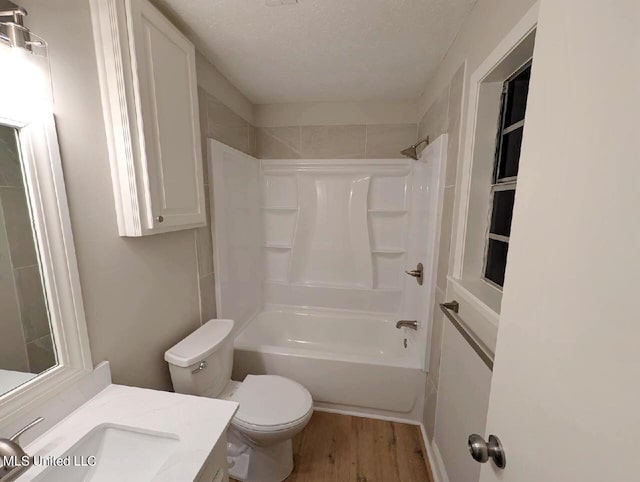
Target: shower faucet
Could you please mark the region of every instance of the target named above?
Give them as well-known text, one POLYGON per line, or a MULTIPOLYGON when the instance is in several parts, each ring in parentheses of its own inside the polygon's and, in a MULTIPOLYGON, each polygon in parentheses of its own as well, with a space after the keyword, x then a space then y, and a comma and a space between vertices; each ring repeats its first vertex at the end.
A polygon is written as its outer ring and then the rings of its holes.
POLYGON ((401 329, 399 328, 406 327, 415 330, 417 330, 418 325, 418 321, 416 320, 399 320, 396 324, 396 328, 401 329))
POLYGON ((422 286, 424 281, 424 270, 423 265, 422 263, 418 263, 416 269, 414 270, 406 270, 405 273, 410 276, 415 277, 418 284, 418 285, 422 286))

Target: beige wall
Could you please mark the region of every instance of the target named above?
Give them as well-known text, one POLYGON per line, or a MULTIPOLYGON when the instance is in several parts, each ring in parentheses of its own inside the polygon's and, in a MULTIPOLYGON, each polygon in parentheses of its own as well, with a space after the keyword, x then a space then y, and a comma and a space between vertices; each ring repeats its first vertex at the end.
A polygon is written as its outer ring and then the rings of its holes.
MULTIPOLYGON (((200 275, 196 247, 200 232, 193 230, 135 238, 123 238, 118 235, 90 15, 89 2, 82 0, 58 0, 47 2, 26 0, 22 3, 29 12, 28 25, 48 41, 53 85, 56 119, 77 254, 93 361, 110 360, 115 383, 162 389, 171 388, 167 365, 163 359, 163 351, 199 326, 201 318, 199 287, 200 275)), ((198 78, 204 82, 215 82, 218 78, 211 71, 198 78)), ((226 87, 219 92, 230 97, 224 101, 230 102, 232 91, 226 87)), ((205 269, 202 276, 205 281, 211 281, 210 273, 205 269)), ((203 299, 203 310, 212 304, 203 299)))
MULTIPOLYGON (((430 372, 427 377, 423 423, 430 438, 434 435, 436 407, 440 382, 440 363, 442 356, 443 335, 445 321, 437 305, 447 299, 447 276, 450 271, 451 247, 456 238, 453 230, 456 199, 456 187, 459 183, 458 166, 461 157, 460 145, 465 133, 467 99, 463 95, 468 89, 470 76, 497 45, 533 5, 536 0, 479 0, 433 77, 428 83, 419 101, 419 138, 428 135, 433 139, 443 132, 449 133, 445 194, 437 276, 436 303, 433 316, 434 323, 431 344, 430 372)), ((456 360, 455 354, 447 354, 448 359, 456 360)))

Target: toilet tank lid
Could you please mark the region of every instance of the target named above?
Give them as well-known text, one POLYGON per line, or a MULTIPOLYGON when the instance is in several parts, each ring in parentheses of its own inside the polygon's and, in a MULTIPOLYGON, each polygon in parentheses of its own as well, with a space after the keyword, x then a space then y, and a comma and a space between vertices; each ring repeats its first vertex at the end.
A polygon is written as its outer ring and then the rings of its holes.
POLYGON ((233 328, 234 324, 233 320, 227 319, 214 319, 209 321, 181 341, 165 352, 165 361, 179 367, 188 367, 202 360, 215 352, 222 344, 226 340, 233 328))

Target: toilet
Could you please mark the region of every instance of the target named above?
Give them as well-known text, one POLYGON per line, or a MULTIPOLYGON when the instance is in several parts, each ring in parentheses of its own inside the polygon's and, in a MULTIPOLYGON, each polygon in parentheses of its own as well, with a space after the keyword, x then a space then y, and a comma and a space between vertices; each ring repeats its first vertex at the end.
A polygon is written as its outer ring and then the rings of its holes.
POLYGON ((165 359, 168 363, 174 390, 179 393, 231 400, 240 404, 228 432, 228 450, 229 474, 234 479, 250 482, 279 482, 287 478, 293 470, 292 438, 304 429, 312 415, 313 409, 312 397, 307 389, 295 381, 275 375, 248 375, 243 382, 231 381, 233 359, 233 340, 231 334, 234 324, 233 320, 218 319, 210 321, 165 352, 165 359))

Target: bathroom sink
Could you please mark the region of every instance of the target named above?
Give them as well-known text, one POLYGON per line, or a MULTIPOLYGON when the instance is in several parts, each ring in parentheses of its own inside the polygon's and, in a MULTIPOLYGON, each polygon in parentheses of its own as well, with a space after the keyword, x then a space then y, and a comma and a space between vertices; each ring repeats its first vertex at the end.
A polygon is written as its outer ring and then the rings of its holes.
MULTIPOLYGON (((103 424, 95 427, 63 454, 61 458, 68 463, 63 466, 49 467, 35 478, 34 481, 60 482, 112 482, 118 480, 151 481, 160 470, 179 442, 178 435, 146 431, 132 427, 109 424, 103 424)), ((40 461, 42 465, 47 462, 45 458, 40 461)))

